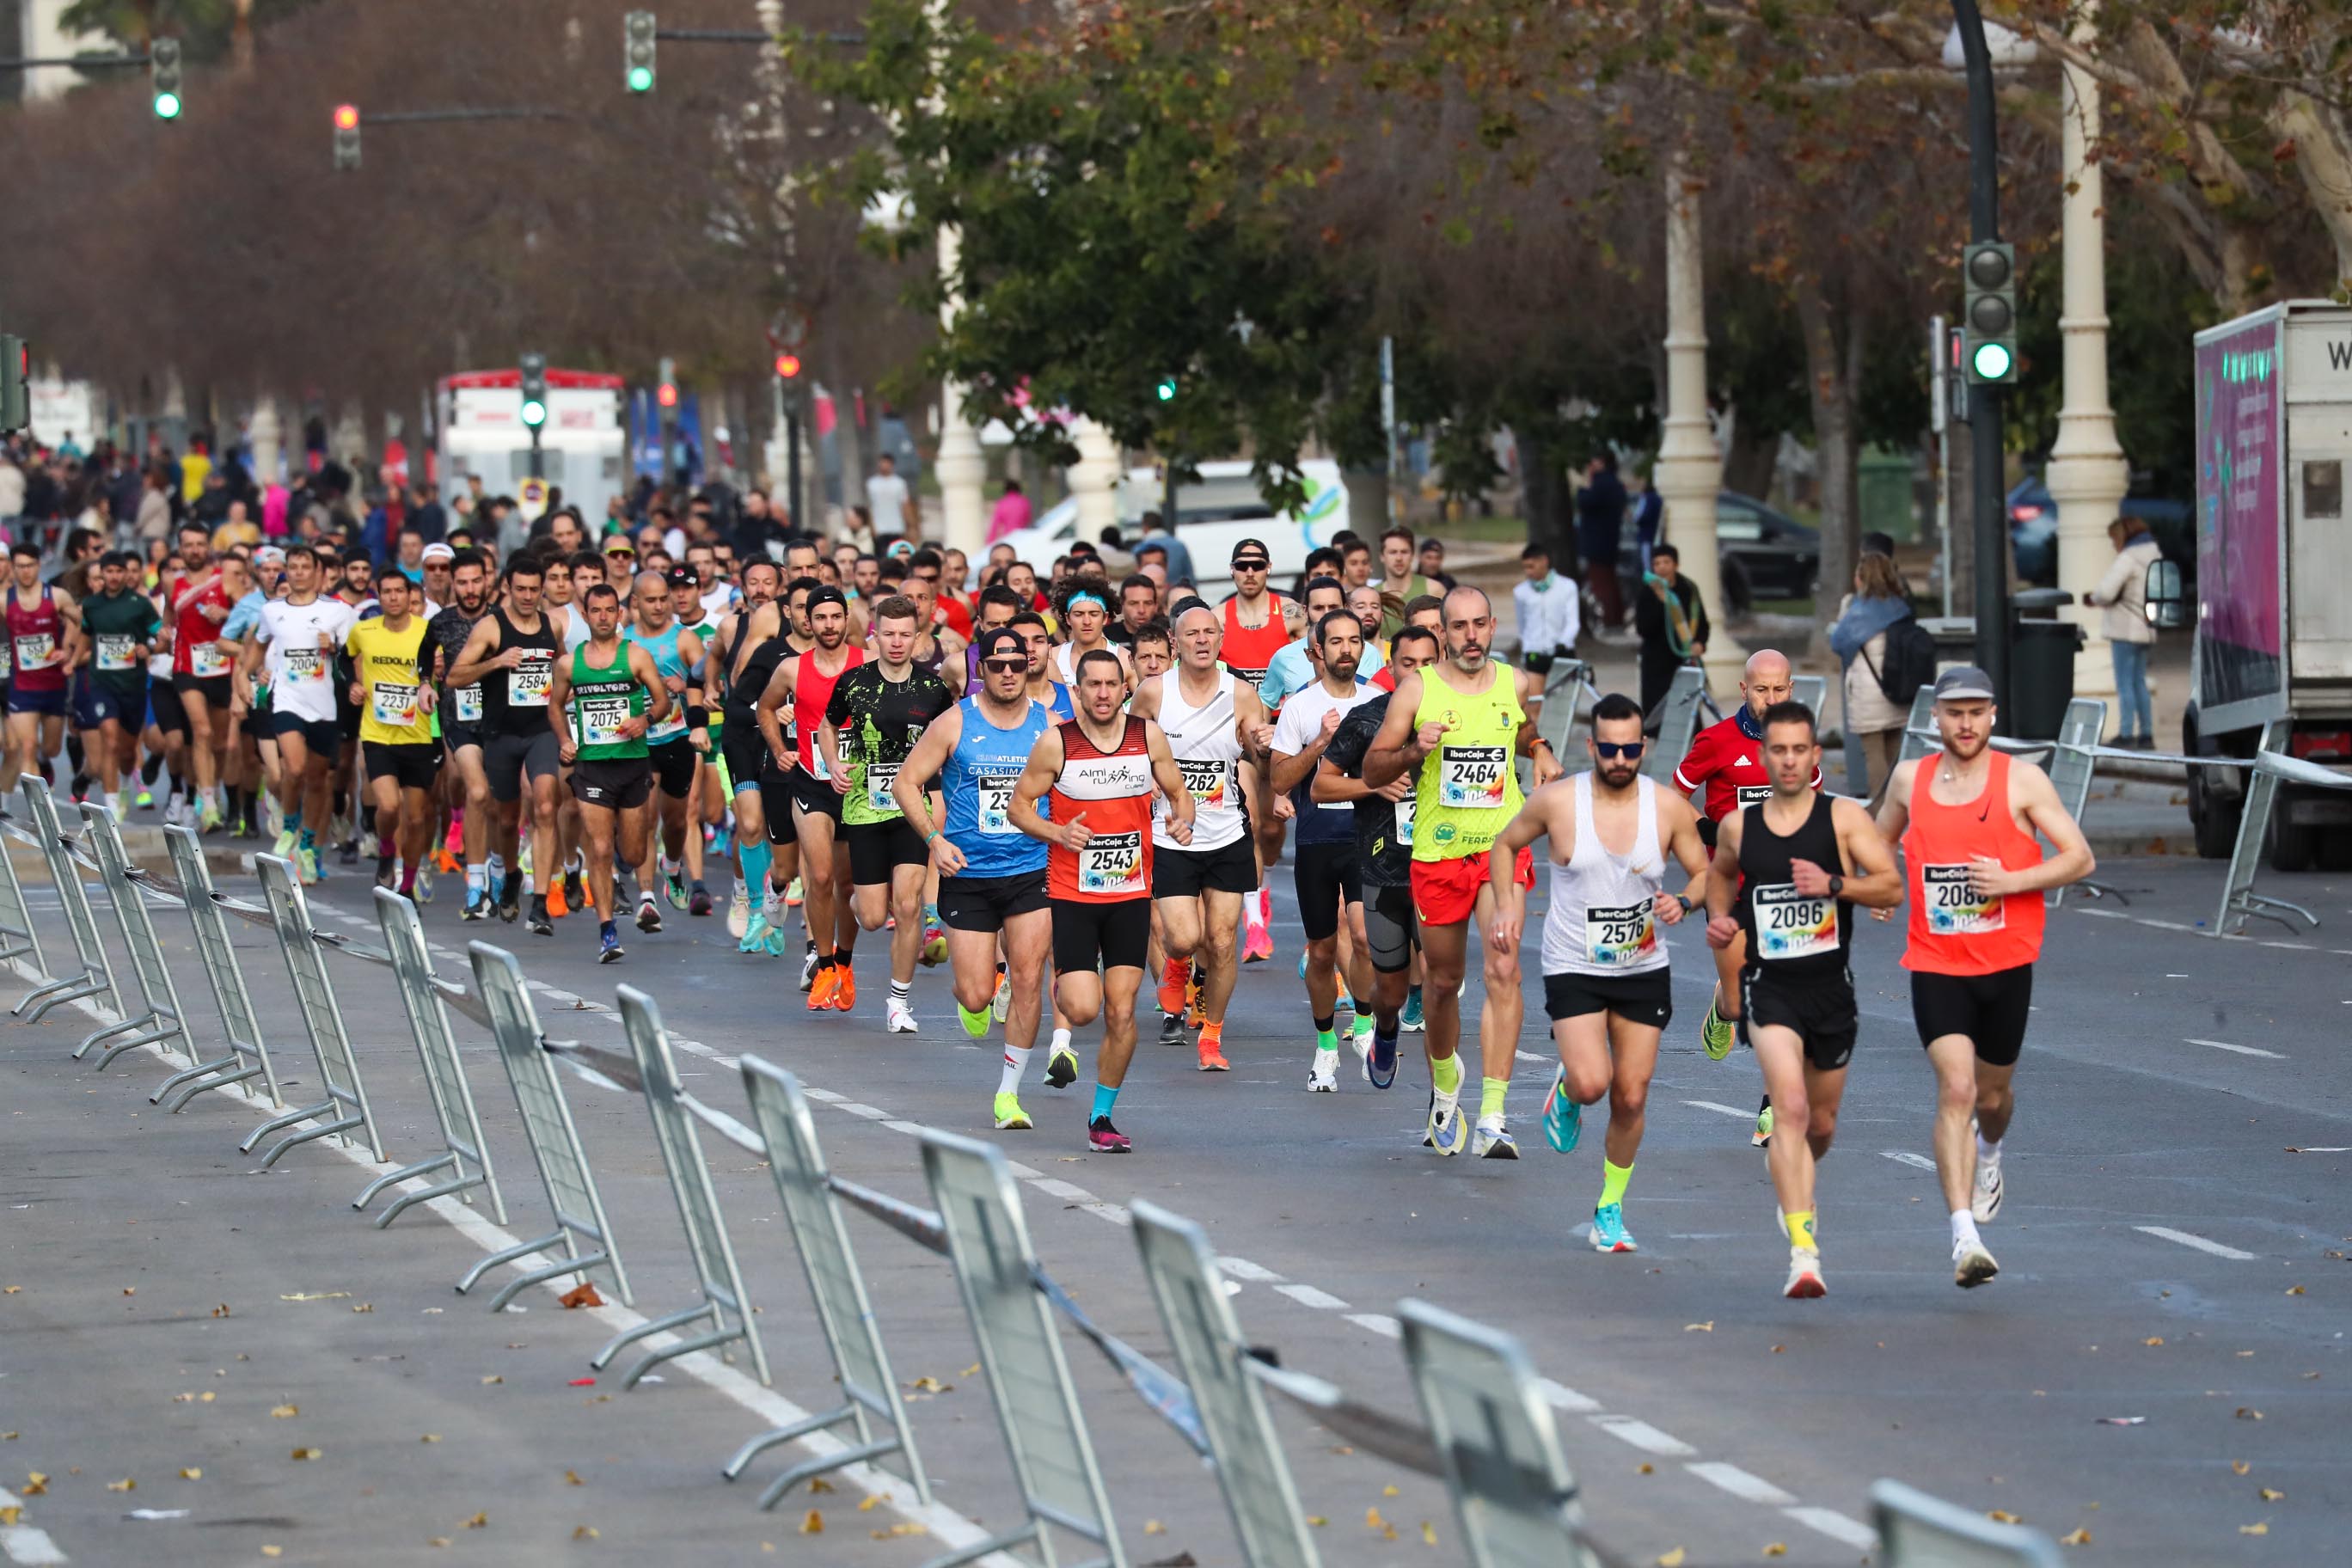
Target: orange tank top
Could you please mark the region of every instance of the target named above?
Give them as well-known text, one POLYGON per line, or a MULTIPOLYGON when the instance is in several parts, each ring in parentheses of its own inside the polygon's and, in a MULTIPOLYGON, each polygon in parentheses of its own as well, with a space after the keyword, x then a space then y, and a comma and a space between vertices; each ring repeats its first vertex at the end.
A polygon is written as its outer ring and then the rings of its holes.
POLYGON ((1934 800, 1927 771, 1936 756, 1923 760, 1913 790, 1904 840, 1909 908, 1908 942, 1901 963, 1909 970, 1955 975, 1986 974, 2032 963, 2040 954, 2045 921, 2044 901, 2040 891, 1984 898, 1969 889, 1968 872, 1973 858, 1989 855, 2011 870, 2037 866, 2045 858, 2037 837, 2016 824, 2010 808, 2011 757, 1998 751, 1991 752, 1985 788, 1977 799, 1961 805, 1946 805, 1934 800))
POLYGON ((1056 824, 1071 823, 1082 814, 1092 837, 1083 847, 1075 851, 1055 844, 1049 847, 1046 890, 1053 900, 1086 902, 1120 902, 1150 896, 1152 800, 1156 791, 1145 720, 1129 716, 1118 746, 1108 752, 1095 746, 1076 719, 1058 725, 1065 753, 1063 769, 1046 797, 1047 816, 1056 824))

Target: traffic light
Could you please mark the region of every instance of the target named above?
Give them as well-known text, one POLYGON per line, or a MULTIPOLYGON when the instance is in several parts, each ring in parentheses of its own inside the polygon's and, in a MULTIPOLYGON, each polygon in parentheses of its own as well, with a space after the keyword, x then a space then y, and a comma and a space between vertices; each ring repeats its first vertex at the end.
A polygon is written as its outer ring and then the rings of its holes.
POLYGON ((24 339, 12 335, 0 335, 0 434, 25 429, 29 424, 29 346, 24 339))
POLYGON ((333 112, 333 166, 337 171, 354 170, 361 166, 360 110, 354 104, 338 104, 333 112))
POLYGON ((184 94, 180 41, 169 37, 153 39, 150 47, 151 82, 152 111, 157 119, 167 121, 178 120, 184 107, 184 94))
POLYGON ((789 383, 797 380, 802 371, 802 362, 796 354, 787 352, 777 353, 774 363, 775 374, 779 380, 789 383))
POLYGON ((673 360, 666 355, 659 361, 659 374, 656 395, 658 405, 665 410, 673 410, 678 405, 679 396, 673 360))
POLYGON ((634 94, 648 93, 655 88, 656 79, 656 23, 653 11, 639 9, 626 13, 625 18, 625 80, 627 90, 634 94))
POLYGON ((1970 243, 1964 255, 1964 301, 1963 322, 1966 340, 1965 371, 1973 384, 2005 384, 2017 381, 2016 280, 2014 247, 2002 241, 1970 243))
POLYGON ((1177 378, 1171 374, 1161 377, 1156 385, 1156 396, 1160 403, 1171 403, 1176 398, 1178 391, 1177 378))
POLYGON ((520 363, 521 395, 521 417, 526 426, 536 430, 544 425, 548 412, 545 355, 533 353, 521 355, 520 363))

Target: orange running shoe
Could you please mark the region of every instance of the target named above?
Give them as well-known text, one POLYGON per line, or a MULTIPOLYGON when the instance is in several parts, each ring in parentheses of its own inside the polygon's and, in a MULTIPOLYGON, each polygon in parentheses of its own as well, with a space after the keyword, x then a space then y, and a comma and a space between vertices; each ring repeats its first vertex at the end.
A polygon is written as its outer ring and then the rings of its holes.
POLYGON ((1159 988, 1160 1010, 1165 1015, 1174 1015, 1183 1010, 1192 978, 1192 964, 1190 960, 1171 958, 1166 962, 1159 988))
POLYGON ((1190 979, 1186 991, 1186 1023, 1189 1027, 1201 1028, 1205 1026, 1206 1020, 1202 1000, 1202 991, 1199 973, 1195 969, 1190 979))
POLYGON ((835 983, 831 994, 832 1005, 835 1010, 845 1013, 851 1011, 855 1005, 856 991, 854 971, 846 960, 838 960, 828 973, 835 977, 835 983))
POLYGON ((445 847, 436 850, 433 858, 435 868, 439 874, 456 874, 463 869, 462 862, 445 847))
POLYGON ((564 918, 570 911, 564 893, 563 879, 559 876, 552 880, 547 897, 547 906, 550 916, 555 919, 564 918))
POLYGON ((1204 1072, 1223 1072, 1230 1070, 1230 1064, 1221 1050, 1222 1025, 1204 1026, 1198 1041, 1198 1070, 1204 1072))
POLYGON ((845 973, 829 964, 824 964, 816 972, 806 1005, 807 1010, 813 1012, 827 1010, 833 1007, 836 975, 845 973))

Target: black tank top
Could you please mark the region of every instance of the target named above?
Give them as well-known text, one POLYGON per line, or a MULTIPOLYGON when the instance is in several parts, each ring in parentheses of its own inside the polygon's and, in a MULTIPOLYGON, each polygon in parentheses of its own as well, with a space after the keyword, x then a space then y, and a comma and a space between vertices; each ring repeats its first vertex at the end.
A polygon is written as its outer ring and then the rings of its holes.
POLYGON ((501 606, 494 606, 489 613, 499 625, 499 652, 518 648, 527 650, 524 661, 514 668, 490 671, 482 678, 485 727, 495 733, 532 735, 548 730, 546 698, 554 658, 561 650, 561 637, 542 616, 538 632, 521 631, 501 606), (515 702, 514 693, 538 692, 538 702, 515 702))
POLYGON ((729 688, 724 718, 748 726, 755 722, 755 706, 781 662, 792 653, 786 635, 781 634, 771 637, 751 651, 741 669, 734 677, 729 688))
POLYGON ((1796 831, 1783 838, 1764 825, 1765 802, 1742 808, 1739 867, 1743 880, 1736 909, 1748 940, 1747 972, 1772 981, 1808 984, 1843 974, 1853 935, 1853 905, 1846 900, 1797 893, 1790 862, 1805 858, 1834 876, 1844 870, 1830 798, 1814 793, 1809 816, 1796 831))

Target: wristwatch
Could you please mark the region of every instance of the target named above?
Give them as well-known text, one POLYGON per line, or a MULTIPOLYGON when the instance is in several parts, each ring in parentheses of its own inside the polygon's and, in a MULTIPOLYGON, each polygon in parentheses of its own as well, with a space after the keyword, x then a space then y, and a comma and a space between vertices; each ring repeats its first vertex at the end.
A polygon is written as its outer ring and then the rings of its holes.
POLYGON ((1829 891, 1833 898, 1841 898, 1843 894, 1845 879, 1842 874, 1832 874, 1828 880, 1829 891))
POLYGON ((1685 916, 1695 911, 1696 906, 1695 902, 1686 893, 1675 895, 1685 916))

